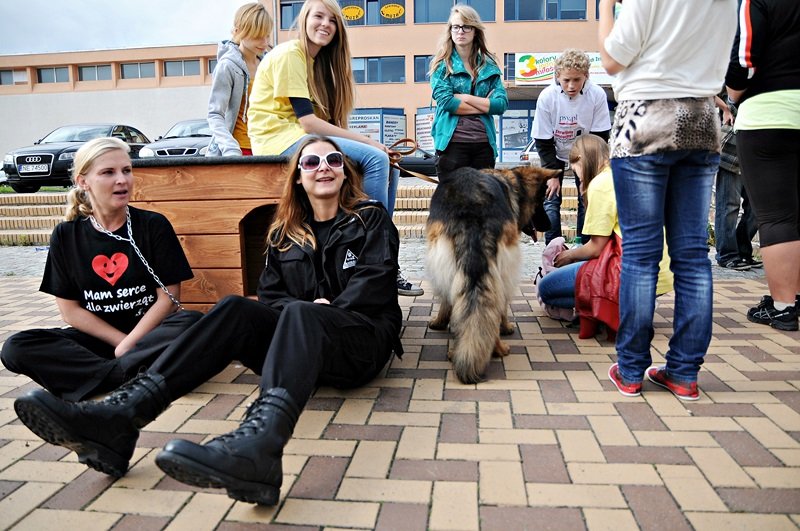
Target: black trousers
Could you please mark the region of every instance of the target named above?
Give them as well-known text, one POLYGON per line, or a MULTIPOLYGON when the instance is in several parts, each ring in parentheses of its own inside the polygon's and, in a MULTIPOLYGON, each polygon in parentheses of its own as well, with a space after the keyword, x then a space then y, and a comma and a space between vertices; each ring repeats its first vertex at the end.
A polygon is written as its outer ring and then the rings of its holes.
POLYGON ((479 170, 484 169, 493 169, 495 166, 495 158, 493 150, 491 146, 488 142, 475 143, 467 142, 450 142, 444 151, 437 150, 437 154, 439 158, 437 162, 437 173, 440 178, 456 169, 463 167, 471 167, 479 170))
POLYGON ((4 366, 15 373, 24 374, 52 393, 67 400, 77 401, 116 389, 159 357, 176 338, 202 317, 203 313, 192 311, 180 311, 170 315, 157 327, 144 336, 130 351, 120 358, 115 358, 114 347, 95 337, 73 328, 35 329, 20 332, 6 339, 0 354, 4 366))
POLYGON ((740 130, 737 134, 737 152, 746 190, 756 215, 761 244, 764 248, 769 245, 800 240, 800 129, 764 129, 762 130, 740 130))
POLYGON ((342 388, 358 387, 372 380, 386 364, 392 352, 392 338, 364 316, 328 305, 302 301, 291 302, 282 310, 277 310, 257 301, 237 296, 228 296, 215 305, 206 315, 183 334, 152 364, 149 371, 163 375, 172 400, 191 391, 225 368, 234 359, 261 375, 261 390, 278 387, 285 388, 302 409, 318 384, 342 388))

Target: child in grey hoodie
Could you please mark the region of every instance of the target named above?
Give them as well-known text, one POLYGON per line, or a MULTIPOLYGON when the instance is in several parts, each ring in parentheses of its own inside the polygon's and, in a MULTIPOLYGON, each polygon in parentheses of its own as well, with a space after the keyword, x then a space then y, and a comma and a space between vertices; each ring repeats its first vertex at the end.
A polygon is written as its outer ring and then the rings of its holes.
POLYGON ((248 98, 252 84, 251 80, 262 57, 269 47, 268 40, 272 32, 273 24, 272 18, 263 6, 258 1, 241 6, 236 12, 231 40, 222 41, 219 46, 216 66, 214 70, 207 119, 213 134, 206 156, 230 156, 251 155, 250 142, 247 133, 247 110, 248 98))

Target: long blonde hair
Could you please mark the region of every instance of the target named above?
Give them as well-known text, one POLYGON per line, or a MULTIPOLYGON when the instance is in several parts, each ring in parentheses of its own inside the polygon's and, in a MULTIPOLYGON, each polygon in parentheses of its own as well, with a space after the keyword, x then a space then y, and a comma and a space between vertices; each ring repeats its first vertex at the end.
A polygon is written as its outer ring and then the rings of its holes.
POLYGON ((589 134, 578 137, 571 148, 569 155, 569 161, 572 166, 580 166, 582 175, 581 182, 581 190, 585 207, 588 203, 588 197, 586 192, 590 183, 609 163, 609 147, 607 142, 599 136, 593 134, 589 134))
POLYGON ((487 61, 491 60, 495 65, 499 64, 496 56, 488 50, 484 31, 485 27, 477 11, 470 6, 462 4, 456 4, 451 9, 446 28, 438 44, 437 52, 431 62, 429 75, 433 74, 441 63, 445 64, 448 76, 453 73, 451 58, 454 47, 451 31, 452 27, 450 20, 456 14, 460 15, 464 25, 474 26, 475 35, 473 41, 468 65, 475 76, 487 61))
MULTIPOLYGON (((300 177, 299 160, 308 146, 318 143, 327 143, 337 151, 341 151, 338 145, 330 138, 312 135, 305 138, 298 147, 290 162, 291 171, 287 177, 274 219, 268 231, 267 241, 270 246, 276 247, 280 251, 286 251, 294 244, 301 246, 309 245, 316 250, 317 243, 307 219, 313 216, 313 210, 302 184, 297 182, 300 177)), ((339 193, 339 208, 348 213, 354 213, 356 205, 368 198, 362 188, 362 176, 346 156, 343 169, 345 178, 339 193)))
POLYGON ((126 153, 130 152, 129 145, 117 138, 102 137, 88 141, 79 148, 74 157, 72 169, 72 177, 73 187, 68 194, 65 218, 68 222, 82 216, 87 217, 94 214, 89 195, 85 189, 78 187, 77 180, 78 175, 87 175, 95 161, 100 157, 113 150, 120 150, 126 153))
POLYGON ((310 59, 309 41, 306 29, 306 23, 313 4, 320 3, 334 15, 336 20, 336 31, 332 41, 321 49, 313 60, 313 68, 310 60, 308 70, 309 90, 313 101, 323 115, 321 118, 332 121, 338 127, 347 128, 348 118, 355 104, 354 80, 351 63, 351 54, 343 16, 337 0, 306 0, 297 18, 297 28, 301 48, 310 59))

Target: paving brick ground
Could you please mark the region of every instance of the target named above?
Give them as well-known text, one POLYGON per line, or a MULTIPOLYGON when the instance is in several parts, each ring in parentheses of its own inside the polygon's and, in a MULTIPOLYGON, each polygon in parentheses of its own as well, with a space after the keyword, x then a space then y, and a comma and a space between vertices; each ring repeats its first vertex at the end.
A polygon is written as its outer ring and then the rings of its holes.
MULTIPOLYGON (((745 275, 716 277, 713 340, 700 377, 701 399, 689 405, 647 382, 641 398, 626 398, 617 393, 605 375, 615 356, 612 343, 577 339, 577 332, 545 317, 535 301, 535 287, 526 275, 511 306, 518 329, 509 339, 511 356, 491 362, 488 382, 467 387, 454 380, 446 355, 450 334, 427 330, 425 325, 436 305, 431 295, 401 299, 404 316, 403 342, 407 354, 388 365, 382 376, 363 389, 344 391, 320 388, 302 416, 284 457, 285 480, 280 505, 270 509, 231 501, 221 491, 190 488, 165 477, 154 464, 155 452, 173 436, 202 441, 233 428, 257 390, 255 376, 236 363, 180 401, 143 431, 127 477, 115 481, 78 463, 74 454, 42 442, 15 419, 12 400, 34 386, 28 379, 0 369, 0 529, 255 529, 269 523, 278 529, 591 529, 750 529, 763 530, 798 529, 800 516, 800 333, 785 333, 747 322, 743 312, 765 292, 763 280, 745 275)), ((37 292, 39 277, 19 274, 0 276, 0 341, 19 329, 62 325, 52 299, 37 292)), ((661 361, 669 340, 673 298, 660 299, 653 342, 654 362, 661 361)), ((404 267, 414 273, 413 258, 404 267)))

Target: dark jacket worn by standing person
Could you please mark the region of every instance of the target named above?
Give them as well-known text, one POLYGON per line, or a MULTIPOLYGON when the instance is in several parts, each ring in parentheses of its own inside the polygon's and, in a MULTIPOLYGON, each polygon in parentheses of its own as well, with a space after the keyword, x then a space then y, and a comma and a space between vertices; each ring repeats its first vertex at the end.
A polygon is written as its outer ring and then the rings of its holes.
POLYGON ((797 0, 745 0, 748 15, 743 26, 739 27, 732 47, 731 60, 725 81, 726 86, 736 90, 747 89, 736 104, 739 105, 747 99, 762 93, 785 90, 800 90, 800 62, 798 58, 800 47, 800 11, 797 0), (740 64, 740 59, 743 54, 752 67, 745 67, 740 64))

